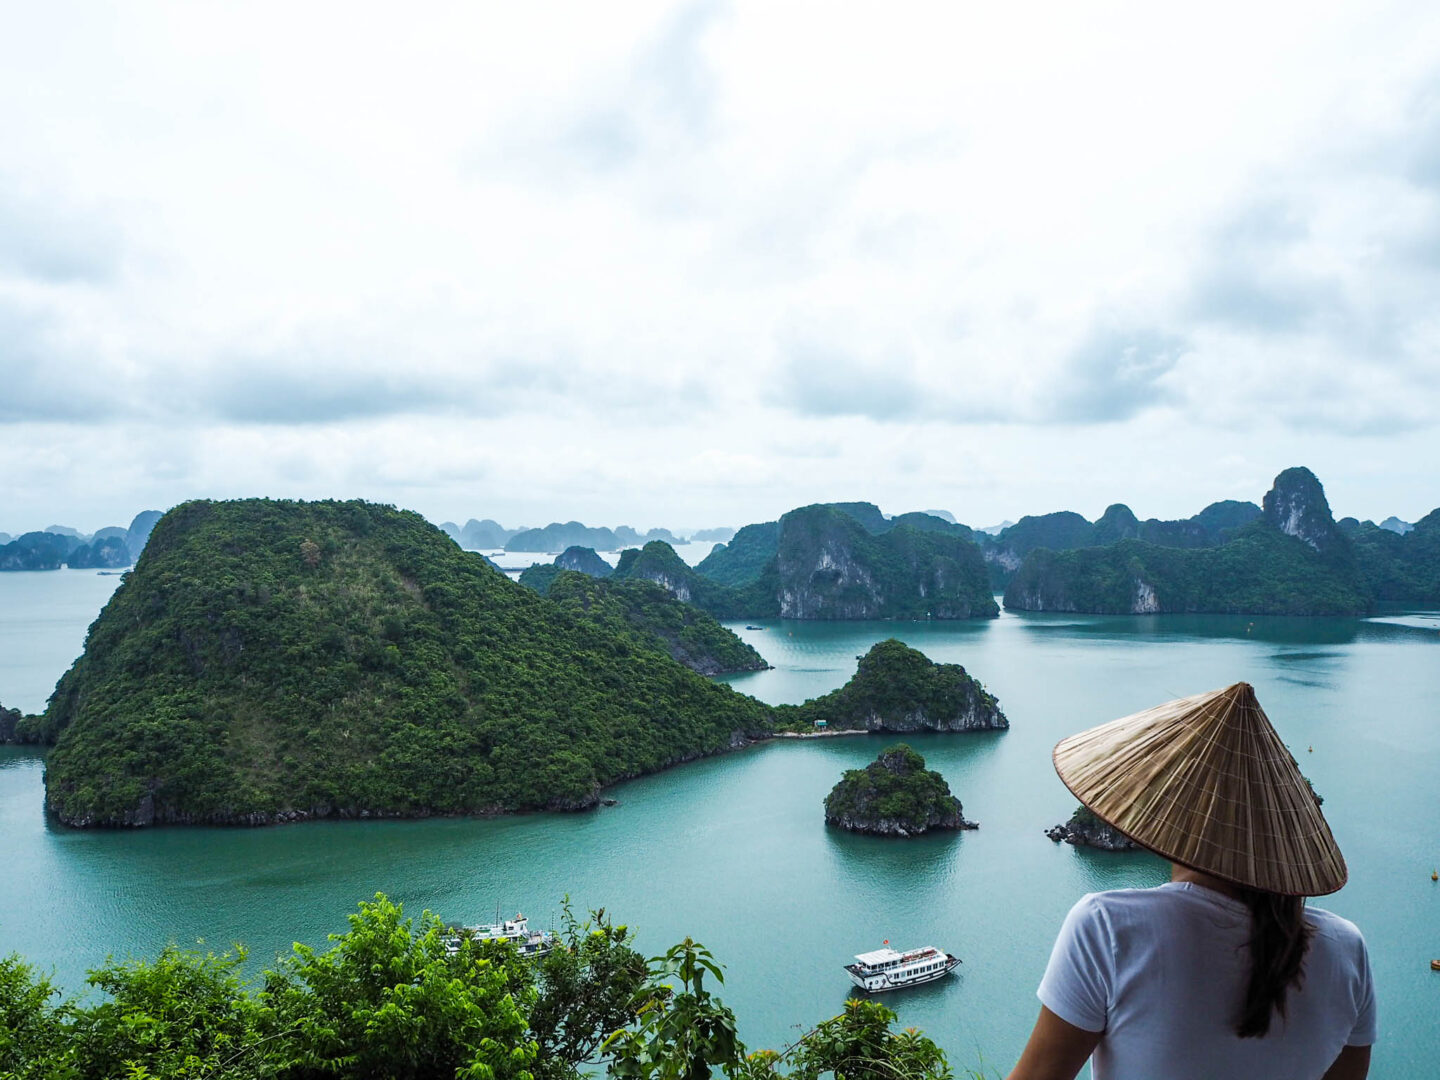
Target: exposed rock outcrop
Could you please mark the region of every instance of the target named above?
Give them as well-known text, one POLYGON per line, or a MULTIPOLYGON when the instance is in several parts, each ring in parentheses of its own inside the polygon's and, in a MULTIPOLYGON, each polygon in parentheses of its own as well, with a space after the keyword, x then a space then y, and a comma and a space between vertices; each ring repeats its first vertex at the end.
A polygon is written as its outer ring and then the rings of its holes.
POLYGON ((1264 497, 1263 510, 1265 520, 1287 535, 1298 538, 1315 550, 1324 553, 1345 541, 1335 523, 1321 484, 1309 469, 1302 467, 1291 467, 1277 476, 1271 489, 1264 497))
POLYGON ((1139 845, 1112 826, 1102 821, 1082 805, 1074 813, 1068 821, 1045 830, 1045 834, 1054 842, 1064 842, 1077 846, 1086 846, 1108 851, 1124 851, 1139 850, 1139 845))
POLYGON ((631 548, 623 551, 613 574, 620 579, 643 580, 656 584, 678 600, 688 603, 694 601, 703 590, 697 580, 698 575, 677 555, 669 544, 656 539, 647 543, 640 549, 631 548))
POLYGON ((568 548, 554 560, 554 565, 562 569, 575 571, 597 578, 608 578, 613 572, 614 568, 597 554, 593 548, 573 546, 568 548))
POLYGON ((901 838, 917 836, 934 829, 949 830, 978 828, 978 824, 964 819, 962 803, 950 791, 948 784, 940 774, 926 769, 923 756, 904 743, 888 747, 866 768, 847 771, 825 799, 825 820, 827 824, 856 832, 901 838))
POLYGON ((966 537, 903 525, 873 536, 851 514, 831 506, 818 505, 794 510, 782 517, 775 566, 780 617, 804 619, 964 618, 996 616, 998 612, 978 547, 966 537))

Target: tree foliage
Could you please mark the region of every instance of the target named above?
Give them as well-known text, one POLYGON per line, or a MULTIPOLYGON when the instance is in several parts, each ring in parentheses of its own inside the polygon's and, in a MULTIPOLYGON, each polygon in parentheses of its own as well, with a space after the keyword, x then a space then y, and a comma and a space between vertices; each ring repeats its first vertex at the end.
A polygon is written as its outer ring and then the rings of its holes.
POLYGON ((1221 546, 1195 549, 1171 548, 1131 539, 1105 546, 1064 551, 1034 550, 1005 589, 1005 605, 1010 609, 1125 614, 1147 611, 1166 613, 1234 613, 1308 615, 1365 613, 1372 604, 1349 550, 1329 554, 1318 552, 1297 537, 1287 536, 1262 519, 1239 529, 1234 538, 1221 546))
POLYGON ((567 909, 560 947, 544 958, 523 958, 509 943, 462 940, 455 953, 445 947, 442 923, 428 912, 415 921, 381 894, 350 916, 350 928, 322 951, 299 946, 253 987, 239 978, 244 951, 217 956, 168 948, 155 960, 112 961, 90 974, 89 983, 106 996, 63 1001, 50 982, 16 957, 0 959, 0 1075, 15 1080, 370 1080, 575 1080, 589 1067, 629 1080, 705 1080, 718 1071, 731 1080, 817 1080, 828 1072, 843 1080, 949 1080, 950 1071, 940 1048, 916 1031, 891 1031, 894 1014, 875 1003, 854 1002, 781 1052, 746 1053, 733 1014, 707 987, 723 983, 722 968, 704 947, 688 939, 649 962, 631 948, 629 931, 596 913, 579 925, 567 909))

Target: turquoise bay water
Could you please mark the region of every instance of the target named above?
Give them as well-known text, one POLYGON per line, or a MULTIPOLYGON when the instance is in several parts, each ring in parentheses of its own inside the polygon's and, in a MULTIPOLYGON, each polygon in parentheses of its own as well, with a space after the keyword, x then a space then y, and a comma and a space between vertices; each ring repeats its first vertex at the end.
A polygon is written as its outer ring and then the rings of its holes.
MULTIPOLYGON (((1012 616, 981 624, 769 624, 762 632, 735 627, 776 669, 731 678, 731 685, 771 702, 797 701, 840 685, 873 641, 896 635, 939 661, 961 662, 998 697, 1013 725, 1008 733, 916 737, 911 741, 950 782, 979 831, 901 842, 836 833, 822 825, 821 800, 843 770, 869 762, 887 740, 868 738, 773 743, 618 786, 619 806, 581 815, 537 815, 491 820, 310 824, 258 830, 173 829, 109 834, 66 830, 43 815, 42 759, 27 751, 0 749, 0 954, 18 950, 74 989, 104 955, 152 954, 167 942, 250 945, 255 971, 297 939, 315 944, 344 927, 344 913, 377 890, 455 921, 489 919, 499 905, 548 923, 566 892, 578 907, 603 907, 637 928, 643 948, 657 952, 687 934, 707 944, 728 967, 725 997, 751 1046, 778 1046, 841 1006, 848 985, 839 964, 887 939, 900 946, 936 944, 964 958, 956 977, 886 999, 906 1025, 919 1025, 946 1047, 956 1064, 1009 1068, 1034 1018, 1034 989, 1063 913, 1086 890, 1158 883, 1167 870, 1149 855, 1118 856, 1054 845, 1040 833, 1074 807, 1048 764, 1051 745, 1066 733, 1180 695, 1248 679, 1317 788, 1351 867, 1351 885, 1318 903, 1357 921, 1367 934, 1380 990, 1382 1033, 1372 1076, 1394 1078, 1429 1075, 1440 1046, 1440 978, 1427 964, 1440 954, 1440 889, 1428 876, 1440 859, 1440 617, 1422 613, 1377 620, 1143 617, 1012 616)), ((83 642, 84 629, 117 581, 80 572, 0 575, 0 702, 36 710, 83 642)))

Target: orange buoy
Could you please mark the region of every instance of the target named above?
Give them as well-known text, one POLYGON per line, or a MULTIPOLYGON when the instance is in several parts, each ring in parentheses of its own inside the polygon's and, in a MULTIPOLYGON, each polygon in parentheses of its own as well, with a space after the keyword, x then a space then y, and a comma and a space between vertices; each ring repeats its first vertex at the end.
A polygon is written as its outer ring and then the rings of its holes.
POLYGON ((1440 871, 1434 870, 1432 868, 1432 882, 1436 881, 1440 881, 1440 871))

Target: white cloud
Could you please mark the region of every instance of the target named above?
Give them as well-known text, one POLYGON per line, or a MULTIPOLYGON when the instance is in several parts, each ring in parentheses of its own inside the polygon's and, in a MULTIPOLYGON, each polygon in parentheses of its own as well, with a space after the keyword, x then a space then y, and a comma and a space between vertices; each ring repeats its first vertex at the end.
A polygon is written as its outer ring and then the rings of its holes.
POLYGON ((1213 5, 1202 16, 1152 4, 935 6, 730 4, 347 6, 141 4, 97 13, 56 3, 17 10, 0 44, 0 425, 46 465, 12 472, 11 512, 59 521, 78 504, 139 506, 196 494, 366 494, 451 516, 624 517, 655 524, 734 524, 824 497, 869 497, 896 509, 943 504, 980 523, 1046 509, 1071 492, 1161 515, 1239 492, 1209 443, 1251 432, 1246 480, 1301 461, 1341 486, 1366 460, 1374 499, 1440 501, 1398 458, 1435 447, 1440 216, 1440 18, 1425 4, 1213 5), (1143 473, 1132 449, 1160 425, 1193 434, 1150 447, 1143 473), (1179 477, 1197 493, 1154 508, 1179 477), (1060 458, 1077 471, 1064 485, 1049 480, 1060 458))

